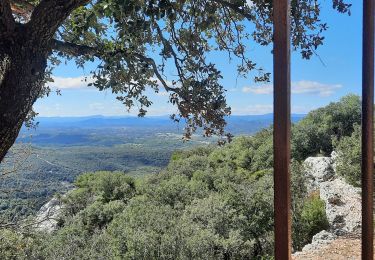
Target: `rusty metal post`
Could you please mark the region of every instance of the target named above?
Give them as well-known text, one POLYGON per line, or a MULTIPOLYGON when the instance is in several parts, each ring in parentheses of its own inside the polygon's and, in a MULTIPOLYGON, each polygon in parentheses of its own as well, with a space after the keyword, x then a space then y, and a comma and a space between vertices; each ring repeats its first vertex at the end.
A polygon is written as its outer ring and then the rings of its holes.
POLYGON ((374 0, 363 0, 363 31, 362 76, 362 259, 373 259, 373 231, 374 227, 373 222, 373 169, 374 165, 373 154, 373 117, 374 95, 374 0))
POLYGON ((273 0, 274 9, 273 13, 274 31, 273 63, 274 77, 274 133, 273 137, 274 145, 274 203, 275 243, 275 259, 286 260, 291 258, 291 217, 290 172, 290 77, 290 19, 289 15, 290 5, 290 0, 273 0))

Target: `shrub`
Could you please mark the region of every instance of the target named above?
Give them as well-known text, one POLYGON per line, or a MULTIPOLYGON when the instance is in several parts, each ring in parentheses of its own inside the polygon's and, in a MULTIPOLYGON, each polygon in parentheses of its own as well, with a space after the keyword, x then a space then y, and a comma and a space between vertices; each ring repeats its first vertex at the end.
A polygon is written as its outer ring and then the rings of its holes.
POLYGON ((9 229, 0 229, 0 253, 1 259, 6 260, 19 260, 40 259, 40 242, 46 240, 40 236, 36 234, 27 232, 21 233, 23 232, 19 232, 9 229))
POLYGON ((336 139, 340 140, 343 137, 351 136, 354 130, 354 124, 361 124, 361 102, 359 96, 351 94, 341 98, 339 102, 333 102, 326 106, 312 111, 303 119, 298 123, 293 126, 292 133, 292 149, 293 157, 298 160, 302 160, 310 156, 318 154, 329 155, 333 149, 333 140, 336 139))
POLYGON ((299 222, 296 226, 296 230, 299 234, 298 235, 298 239, 294 241, 294 246, 296 250, 302 249, 303 245, 307 244, 311 242, 313 236, 321 231, 329 228, 329 223, 326 214, 325 207, 325 203, 319 197, 318 193, 313 193, 306 199, 297 217, 299 218, 299 222))
POLYGON ((336 162, 336 171, 340 176, 344 177, 347 182, 352 185, 359 187, 361 183, 361 130, 359 125, 355 125, 354 130, 351 136, 341 138, 341 140, 335 142, 335 148, 338 155, 336 162))

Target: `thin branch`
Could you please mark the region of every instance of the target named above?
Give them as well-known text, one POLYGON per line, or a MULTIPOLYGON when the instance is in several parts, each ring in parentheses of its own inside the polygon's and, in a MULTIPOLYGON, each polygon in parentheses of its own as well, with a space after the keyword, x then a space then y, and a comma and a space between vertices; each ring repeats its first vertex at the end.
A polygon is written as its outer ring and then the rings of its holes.
POLYGON ((224 0, 212 0, 212 1, 222 5, 229 8, 235 12, 243 16, 249 20, 253 20, 253 18, 251 14, 247 13, 244 9, 240 8, 241 6, 228 2, 224 0))
POLYGON ((168 85, 163 78, 160 73, 154 60, 153 59, 140 54, 134 54, 134 56, 138 58, 142 61, 143 61, 152 66, 153 70, 155 75, 161 83, 165 89, 167 91, 171 91, 177 93, 178 91, 178 89, 169 87, 168 85))
POLYGON ((126 50, 118 50, 111 53, 104 53, 96 47, 93 47, 66 42, 61 41, 57 40, 53 40, 52 44, 52 48, 57 51, 60 51, 68 55, 75 56, 94 56, 98 58, 103 58, 104 55, 110 56, 115 55, 122 54, 126 58, 133 56, 141 61, 146 63, 152 67, 155 75, 164 87, 166 91, 170 91, 177 92, 178 89, 170 87, 166 82, 161 75, 155 62, 153 59, 137 53, 133 53, 129 54, 126 50))
POLYGON ((155 24, 158 35, 164 46, 170 52, 173 57, 176 69, 177 69, 178 75, 181 79, 185 80, 185 77, 182 71, 181 67, 179 63, 181 60, 178 56, 176 52, 174 51, 173 47, 163 35, 162 31, 158 24, 156 22, 155 24))

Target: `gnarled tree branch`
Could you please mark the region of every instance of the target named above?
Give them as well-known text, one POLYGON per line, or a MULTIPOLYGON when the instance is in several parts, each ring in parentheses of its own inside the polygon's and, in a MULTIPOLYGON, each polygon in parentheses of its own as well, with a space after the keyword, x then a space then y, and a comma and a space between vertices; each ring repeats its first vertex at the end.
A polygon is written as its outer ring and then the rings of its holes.
POLYGON ((72 11, 80 6, 87 4, 90 0, 42 0, 39 5, 36 6, 27 25, 28 31, 32 38, 40 43, 47 43, 51 40, 55 33, 58 28, 69 15, 72 11))
POLYGON ((63 53, 72 56, 94 56, 100 58, 100 53, 98 49, 97 48, 84 45, 80 45, 68 42, 53 39, 52 44, 52 49, 63 53))

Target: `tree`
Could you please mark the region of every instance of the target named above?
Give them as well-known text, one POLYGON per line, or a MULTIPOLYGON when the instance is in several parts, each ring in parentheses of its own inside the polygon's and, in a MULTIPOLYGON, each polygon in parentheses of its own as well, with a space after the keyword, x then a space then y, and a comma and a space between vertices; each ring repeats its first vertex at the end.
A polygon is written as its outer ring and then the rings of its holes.
POLYGON ((346 136, 339 140, 335 140, 334 145, 337 153, 336 162, 336 171, 340 176, 344 177, 347 182, 352 185, 357 187, 361 187, 361 160, 362 156, 361 145, 361 128, 359 124, 354 124, 354 130, 351 136, 346 136))
MULTIPOLYGON (((225 51, 238 62, 238 72, 242 75, 247 75, 251 71, 256 71, 255 81, 268 81, 270 74, 249 58, 246 48, 251 40, 261 45, 269 45, 272 41, 272 1, 220 0, 32 0, 1 0, 0 8, 0 162, 14 142, 23 123, 34 115, 32 107, 37 99, 48 94, 50 90, 45 83, 49 81, 52 69, 63 60, 74 60, 78 67, 84 67, 89 61, 99 65, 92 73, 94 80, 91 84, 101 90, 110 89, 128 109, 138 104, 140 117, 144 115, 151 104, 144 91, 150 87, 157 92, 162 88, 169 93, 170 102, 178 107, 178 112, 171 117, 177 121, 186 119, 186 131, 185 135, 188 139, 198 127, 202 127, 206 136, 214 134, 224 135, 225 117, 231 113, 226 101, 224 88, 220 83, 221 73, 207 57, 210 52, 225 51), (177 76, 171 79, 165 78, 164 71, 172 66, 177 76), (254 23, 253 30, 245 29, 246 23, 254 23)), ((319 20, 320 6, 314 1, 308 0, 292 1, 292 43, 294 48, 300 50, 303 58, 309 58, 323 41, 322 33, 327 29, 327 25, 319 20)), ((341 0, 332 0, 334 10, 348 14, 350 5, 341 0)))
POLYGON ((313 156, 319 154, 330 155, 333 150, 333 141, 346 137, 351 136, 355 129, 354 130, 356 124, 361 124, 361 100, 359 96, 352 94, 350 94, 343 97, 337 102, 332 102, 326 106, 312 111, 302 120, 293 126, 292 131, 292 157, 298 160, 304 160, 309 156, 313 156))

